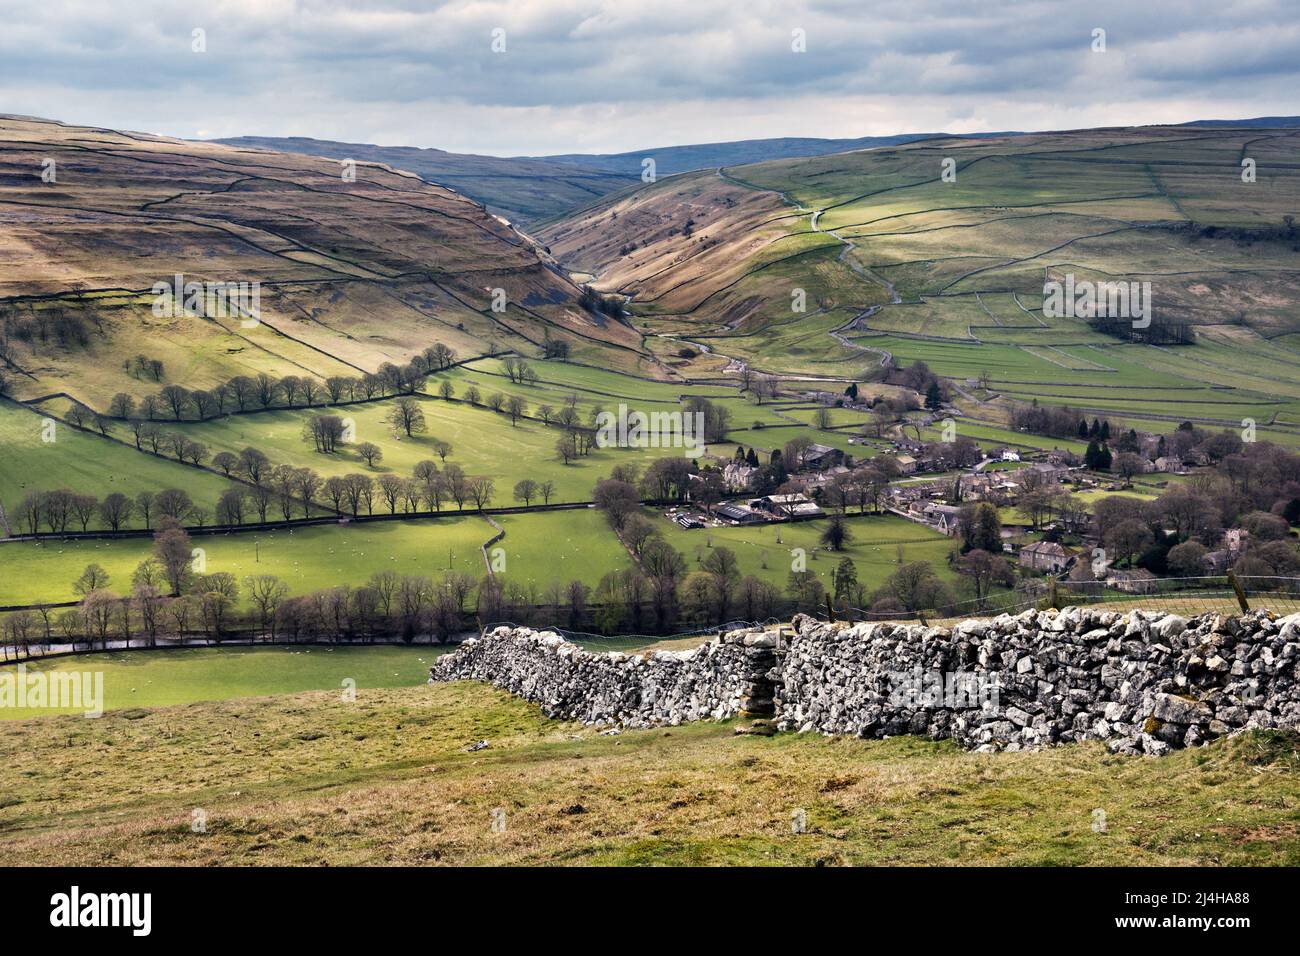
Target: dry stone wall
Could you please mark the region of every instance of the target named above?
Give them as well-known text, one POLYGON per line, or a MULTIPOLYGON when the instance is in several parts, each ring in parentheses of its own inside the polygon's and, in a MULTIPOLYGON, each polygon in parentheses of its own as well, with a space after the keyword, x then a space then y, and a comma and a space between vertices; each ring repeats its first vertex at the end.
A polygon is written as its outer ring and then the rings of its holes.
MULTIPOLYGON (((761 641, 764 635, 729 635, 691 650, 640 655, 589 652, 551 632, 539 632, 526 628, 501 627, 462 643, 457 650, 438 659, 430 670, 434 680, 472 679, 486 681, 539 704, 546 715, 598 725, 613 724, 632 727, 672 724, 707 718, 724 719, 740 714, 748 679, 756 668, 747 664, 745 637, 761 641)), ((772 658, 764 658, 762 671, 770 669, 772 658)))
POLYGON ((1103 739, 1114 752, 1160 754, 1248 728, 1300 728, 1300 615, 1278 619, 1265 611, 1234 617, 1207 615, 1188 620, 1175 615, 1137 611, 1123 614, 1090 608, 1070 608, 964 621, 951 628, 913 624, 830 624, 800 615, 789 628, 734 631, 691 651, 635 655, 590 653, 551 633, 501 627, 440 658, 430 672, 435 680, 474 679, 487 681, 540 704, 547 715, 591 723, 638 727, 708 718, 771 717, 778 729, 874 737, 913 733, 956 740, 965 748, 985 751, 1029 749, 1060 743, 1103 739))

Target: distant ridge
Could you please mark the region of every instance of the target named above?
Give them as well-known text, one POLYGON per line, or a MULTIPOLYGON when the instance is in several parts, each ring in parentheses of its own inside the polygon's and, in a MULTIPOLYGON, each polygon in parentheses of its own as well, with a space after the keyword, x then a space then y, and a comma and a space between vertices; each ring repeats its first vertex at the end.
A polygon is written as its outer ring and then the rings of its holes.
MULTIPOLYGON (((510 157, 456 153, 434 148, 349 143, 301 137, 238 137, 213 140, 226 145, 380 163, 417 174, 428 181, 448 186, 488 207, 491 211, 525 225, 554 218, 598 198, 640 182, 644 160, 652 157, 657 177, 705 169, 902 145, 923 140, 954 138, 977 139, 1027 135, 1022 131, 984 131, 958 134, 935 132, 846 138, 784 137, 646 148, 606 154, 577 153, 510 157)), ((1300 126, 1300 116, 1225 120, 1210 119, 1170 125, 1201 127, 1291 128, 1300 126)))
POLYGON ((446 186, 486 206, 491 211, 513 221, 527 222, 546 218, 634 183, 637 178, 599 170, 527 159, 453 153, 434 148, 360 144, 299 137, 267 137, 248 136, 213 140, 224 145, 382 164, 416 174, 427 181, 446 186))
POLYGON ((1300 116, 1273 116, 1247 119, 1225 120, 1218 119, 1200 120, 1179 124, 1170 124, 1197 127, 1234 128, 1289 128, 1300 127, 1300 116))
MULTIPOLYGON (((539 161, 579 166, 626 175, 640 176, 643 159, 654 157, 657 174, 668 175, 716 166, 740 165, 777 159, 809 157, 839 152, 898 145, 927 139, 952 138, 955 134, 939 133, 914 133, 886 136, 872 136, 842 139, 805 138, 791 137, 650 148, 612 154, 562 154, 529 158, 539 161)), ((1014 135, 1007 133, 980 133, 979 136, 1014 135)))

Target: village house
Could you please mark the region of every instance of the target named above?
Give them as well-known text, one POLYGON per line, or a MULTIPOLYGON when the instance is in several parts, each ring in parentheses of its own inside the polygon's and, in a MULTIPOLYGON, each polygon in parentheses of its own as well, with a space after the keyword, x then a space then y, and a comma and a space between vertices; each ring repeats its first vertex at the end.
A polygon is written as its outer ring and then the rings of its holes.
POLYGON ((752 485, 753 477, 758 469, 748 463, 736 460, 732 460, 726 464, 723 470, 723 482, 727 492, 736 493, 748 491, 752 485))
POLYGON ((1048 574, 1058 574, 1064 571, 1074 559, 1074 553, 1056 542, 1040 541, 1025 546, 1020 550, 1018 558, 1021 567, 1048 574))
POLYGON ((917 471, 918 463, 916 458, 907 454, 896 456, 896 461, 902 474, 912 475, 917 471))
POLYGON ((1214 575, 1224 574, 1236 560, 1234 555, 1226 549, 1219 549, 1205 553, 1203 560, 1204 569, 1207 574, 1214 575))
POLYGON ((1035 462, 1029 467, 1024 469, 1024 471, 1035 471, 1041 475, 1057 481, 1064 479, 1067 474, 1071 470, 1059 462, 1035 462))
POLYGON ((1250 536, 1249 531, 1239 528, 1233 528, 1225 531, 1219 548, 1208 552, 1204 557, 1204 562, 1206 573, 1211 574, 1222 574, 1238 560, 1248 547, 1250 536))
POLYGON ((838 480, 852 474, 852 470, 842 465, 836 465, 831 468, 812 476, 806 477, 801 477, 801 482, 810 492, 822 490, 827 486, 832 484, 838 480))
POLYGON ((943 534, 951 536, 958 533, 960 524, 961 506, 930 503, 924 506, 921 512, 926 521, 943 534))

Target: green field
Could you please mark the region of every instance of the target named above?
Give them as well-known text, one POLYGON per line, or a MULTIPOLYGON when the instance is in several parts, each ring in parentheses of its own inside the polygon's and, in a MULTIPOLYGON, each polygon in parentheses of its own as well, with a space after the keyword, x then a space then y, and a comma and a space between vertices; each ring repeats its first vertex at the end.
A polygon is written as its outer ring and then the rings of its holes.
MULTIPOLYGON (((373 573, 384 570, 438 576, 447 569, 457 569, 477 579, 486 571, 479 548, 494 532, 481 517, 468 514, 442 518, 301 527, 283 530, 193 536, 194 547, 203 549, 207 573, 230 572, 240 580, 252 574, 277 574, 294 593, 303 593, 335 584, 360 584, 373 573)), ((152 552, 152 541, 147 538, 0 543, 0 605, 73 600, 72 584, 88 563, 98 563, 110 574, 109 590, 128 591, 131 571, 152 552)))
MULTIPOLYGON (((53 442, 42 441, 43 416, 8 401, 0 401, 0 502, 11 511, 28 492, 64 488, 102 498, 116 491, 133 497, 142 490, 182 489, 210 514, 219 494, 232 484, 219 475, 157 457, 100 436, 78 430, 61 422, 54 422, 53 442)), ((89 527, 100 527, 97 518, 89 527)))
MULTIPOLYGON (((426 397, 421 402, 429 431, 409 437, 398 435, 384 419, 392 407, 391 401, 355 405, 334 411, 355 427, 355 440, 334 454, 318 454, 310 440, 302 438, 303 425, 314 412, 302 410, 277 410, 175 426, 212 449, 236 452, 249 445, 259 448, 274 462, 312 467, 324 476, 361 472, 377 477, 384 474, 409 476, 417 462, 430 459, 442 467, 435 443, 440 440, 452 445, 444 464, 458 464, 468 476, 490 476, 495 482, 494 506, 513 507, 512 486, 523 478, 555 482, 554 503, 589 500, 594 484, 620 462, 634 462, 644 467, 656 457, 684 454, 681 448, 596 449, 566 465, 555 450, 564 430, 527 419, 513 426, 506 415, 458 402, 450 403, 426 397), (357 445, 368 442, 380 446, 384 455, 373 470, 357 455, 357 445)), ((732 447, 724 443, 709 448, 719 454, 729 454, 732 447)))
POLYGON ((603 515, 594 509, 500 515, 493 518, 507 534, 492 550, 501 548, 505 561, 503 579, 539 588, 557 582, 563 584, 578 578, 594 589, 604 573, 631 565, 631 558, 607 524, 603 515))
MULTIPOLYGON (((1082 455, 1087 446, 1086 442, 1075 440, 1041 436, 958 417, 955 421, 957 437, 973 438, 986 452, 992 452, 1003 446, 1010 446, 1017 449, 1066 450, 1082 455)), ((942 430, 936 427, 922 428, 922 435, 926 441, 942 441, 942 430)))
POLYGON ((947 566, 947 557, 954 544, 951 538, 895 515, 850 516, 849 525, 853 538, 843 552, 830 552, 818 540, 826 524, 825 520, 740 527, 686 529, 655 514, 655 525, 669 543, 686 555, 690 570, 697 569, 712 547, 727 546, 737 555, 741 575, 755 575, 784 591, 796 556, 793 549, 803 549, 807 569, 815 572, 829 590, 835 565, 846 556, 855 562, 859 582, 871 590, 877 587, 898 567, 901 549, 903 562, 929 560, 941 577, 951 581, 953 577, 947 566))
MULTIPOLYGON (((1015 401, 1071 405, 1166 430, 1187 417, 1238 428, 1241 420, 1300 422, 1300 355, 1292 340, 1300 293, 1293 244, 1276 233, 1300 196, 1300 178, 1291 167, 1275 169, 1267 189, 1243 190, 1233 173, 1247 144, 1293 145, 1294 132, 1278 133, 1276 142, 1251 131, 1143 129, 1043 134, 945 144, 928 143, 753 164, 722 171, 730 183, 778 197, 785 214, 733 226, 753 233, 748 261, 708 273, 687 245, 660 247, 660 259, 638 270, 608 263, 623 286, 681 303, 677 311, 655 302, 640 309, 647 323, 705 342, 720 356, 737 357, 765 369, 839 377, 865 375, 888 354, 903 366, 923 361, 939 374, 958 380, 986 377, 993 393, 1015 401), (1069 273, 1081 279, 1150 281, 1154 312, 1194 326, 1194 344, 1172 347, 1116 340, 1079 319, 1044 315, 1044 282, 1069 273), (793 286, 804 288, 818 309, 792 316, 785 298, 793 286), (951 152, 960 170, 955 182, 940 181, 937 161, 951 152), (1261 234, 1242 238, 1206 232, 1224 226, 1261 234), (759 242, 777 224, 787 235, 759 242), (696 289, 692 298, 659 291, 696 289)), ((578 213, 563 231, 592 227, 592 246, 609 247, 614 232, 672 210, 655 206, 689 193, 686 177, 673 189, 645 193, 639 219, 612 225, 578 213)), ((1267 438, 1296 444, 1295 431, 1280 427, 1267 438)), ((700 190, 710 175, 696 173, 700 190)))
MULTIPOLYGON (((453 568, 478 580, 487 572, 480 547, 497 532, 482 517, 470 513, 443 517, 302 527, 285 530, 194 535, 193 546, 203 549, 207 573, 230 572, 239 580, 254 574, 276 574, 297 594, 339 584, 360 584, 376 572, 387 570, 438 577, 453 568)), ((585 509, 497 516, 496 520, 507 532, 498 546, 505 554, 505 579, 539 588, 580 578, 594 586, 605 572, 625 565, 630 559, 597 511, 585 509)), ((152 540, 145 538, 99 540, 57 540, 0 543, 0 606, 74 600, 72 585, 88 563, 100 564, 110 574, 109 590, 129 592, 131 571, 152 552, 152 540)))
MULTIPOLYGON (((311 646, 297 647, 259 647, 195 648, 96 653, 25 662, 28 672, 102 673, 104 710, 111 711, 295 693, 312 690, 336 690, 341 694, 348 679, 360 699, 371 689, 412 686, 425 683, 431 661, 445 650, 440 647, 363 646, 311 646)), ((50 715, 58 711, 0 707, 0 721, 50 715)))

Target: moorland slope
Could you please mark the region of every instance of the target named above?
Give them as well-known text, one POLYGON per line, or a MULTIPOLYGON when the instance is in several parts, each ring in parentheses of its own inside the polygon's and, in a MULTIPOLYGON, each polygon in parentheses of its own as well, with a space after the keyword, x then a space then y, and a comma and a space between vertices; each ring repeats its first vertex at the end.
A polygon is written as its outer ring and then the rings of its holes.
POLYGON ((581 290, 528 239, 463 195, 385 166, 358 162, 352 182, 332 160, 12 118, 0 118, 0 314, 4 327, 4 371, 12 393, 23 400, 63 391, 101 411, 117 391, 139 395, 159 382, 131 374, 130 359, 141 353, 161 361, 169 379, 193 389, 260 372, 326 377, 374 371, 385 362, 400 364, 438 340, 464 356, 511 349, 537 355, 549 338, 565 340, 573 356, 610 367, 641 368, 647 364, 634 329, 580 305, 581 290), (261 322, 250 328, 236 318, 205 313, 158 317, 153 287, 178 275, 197 282, 258 282, 261 290, 261 322), (502 308, 493 310, 494 289, 503 289, 502 308))

